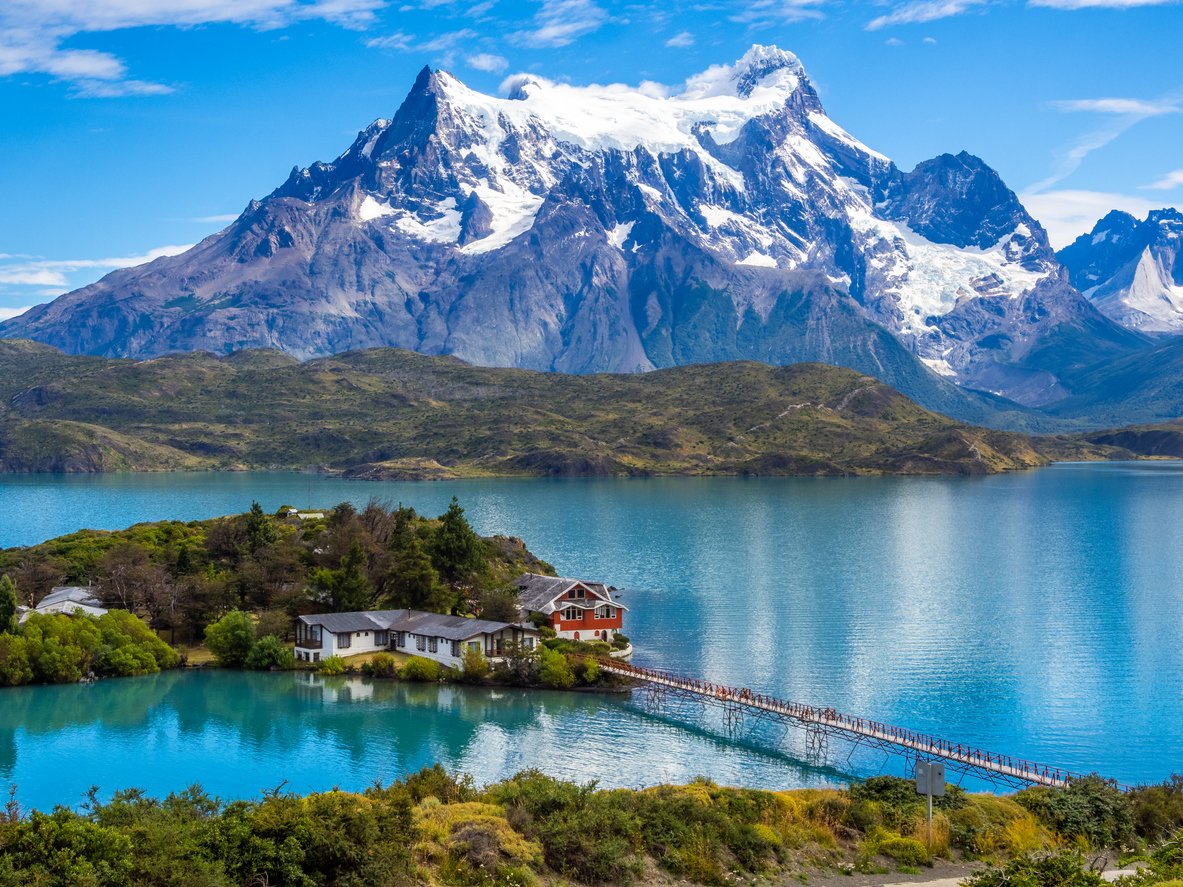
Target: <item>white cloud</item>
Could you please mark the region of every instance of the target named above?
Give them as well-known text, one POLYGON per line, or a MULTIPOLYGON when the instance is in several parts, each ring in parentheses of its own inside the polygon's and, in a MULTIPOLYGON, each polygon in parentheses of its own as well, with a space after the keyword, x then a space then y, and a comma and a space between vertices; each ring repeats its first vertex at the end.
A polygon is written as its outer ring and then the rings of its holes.
POLYGON ((1051 8, 1065 10, 1075 10, 1099 8, 1121 9, 1154 6, 1169 5, 1179 2, 1179 0, 1028 0, 1028 6, 1051 8))
POLYGON ((678 48, 686 48, 695 44, 695 37, 688 31, 683 31, 667 39, 665 43, 665 47, 678 48))
POLYGON ((905 45, 903 40, 893 37, 892 37, 885 40, 885 45, 893 47, 899 47, 905 45))
POLYGON ((232 222, 238 218, 239 213, 226 213, 185 219, 185 221, 204 224, 224 224, 232 222))
POLYGON ((467 57, 468 64, 475 69, 491 73, 500 73, 504 71, 508 68, 508 60, 499 55, 488 53, 478 53, 467 57))
POLYGON ((922 43, 930 45, 935 45, 937 42, 936 38, 929 36, 924 37, 922 43))
POLYGON ((176 255, 189 249, 193 244, 161 246, 138 256, 91 259, 65 260, 36 260, 24 259, 17 262, 0 264, 0 284, 19 286, 31 286, 64 288, 72 286, 69 276, 75 272, 91 269, 111 270, 138 266, 162 257, 176 255))
POLYGON ((1179 101, 1171 99, 1147 100, 1124 98, 1099 98, 1091 99, 1054 101, 1049 103, 1051 108, 1064 112, 1085 112, 1127 115, 1135 115, 1142 119, 1181 111, 1179 101))
POLYGON ((782 24, 822 18, 822 12, 815 7, 823 4, 824 0, 754 0, 744 5, 743 11, 730 17, 730 21, 747 24, 753 28, 771 27, 782 24))
POLYGON ((1044 191, 1059 183, 1076 171, 1090 154, 1108 145, 1138 123, 1151 118, 1181 111, 1180 99, 1172 98, 1151 100, 1105 97, 1106 98, 1053 101, 1048 106, 1064 113, 1088 113, 1101 114, 1114 118, 1112 122, 1098 129, 1087 132, 1059 150, 1052 175, 1028 188, 1029 192, 1044 191))
POLYGON ((134 95, 156 95, 171 92, 173 88, 166 84, 128 78, 126 64, 112 53, 90 49, 63 48, 66 42, 81 35, 139 27, 192 27, 209 24, 228 23, 264 29, 280 28, 299 20, 322 19, 347 27, 360 27, 370 22, 385 0, 84 0, 5 0, 0 6, 0 76, 19 74, 42 74, 71 84, 77 96, 103 98, 134 95))
POLYGON ((866 30, 876 30, 890 25, 921 23, 933 21, 962 14, 983 5, 987 0, 913 0, 913 2, 904 3, 889 12, 870 21, 866 26, 866 30))
POLYGON ((24 305, 26 306, 14 307, 0 306, 0 321, 7 320, 19 316, 34 307, 30 305, 24 305))
POLYGON ((1116 193, 1081 190, 1058 190, 1021 194, 1020 200, 1033 217, 1039 221, 1047 231, 1052 245, 1058 249, 1067 245, 1080 235, 1089 232, 1100 218, 1116 208, 1142 218, 1157 205, 1140 197, 1116 193))
POLYGON ((1183 169, 1178 169, 1168 173, 1161 178, 1153 182, 1142 187, 1149 190, 1172 190, 1178 188, 1183 188, 1183 169))
POLYGON ((540 6, 534 17, 533 27, 528 30, 520 31, 513 35, 516 42, 535 47, 560 47, 568 45, 580 37, 597 30, 609 19, 606 11, 591 0, 541 0, 540 6))

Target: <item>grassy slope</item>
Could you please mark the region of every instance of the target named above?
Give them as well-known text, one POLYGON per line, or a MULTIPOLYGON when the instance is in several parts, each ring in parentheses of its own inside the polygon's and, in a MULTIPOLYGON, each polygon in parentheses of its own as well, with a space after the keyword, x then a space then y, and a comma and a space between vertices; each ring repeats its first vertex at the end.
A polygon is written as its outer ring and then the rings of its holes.
POLYGON ((14 471, 326 466, 359 476, 443 477, 509 474, 770 474, 983 473, 1037 466, 1052 458, 1106 458, 1118 451, 1078 439, 1042 438, 975 428, 924 410, 892 389, 854 371, 813 364, 777 367, 745 362, 681 367, 642 375, 576 376, 473 367, 456 360, 390 349, 365 350, 301 364, 276 352, 245 352, 226 358, 194 353, 140 362, 64 356, 50 347, 0 340, 0 469, 14 471))

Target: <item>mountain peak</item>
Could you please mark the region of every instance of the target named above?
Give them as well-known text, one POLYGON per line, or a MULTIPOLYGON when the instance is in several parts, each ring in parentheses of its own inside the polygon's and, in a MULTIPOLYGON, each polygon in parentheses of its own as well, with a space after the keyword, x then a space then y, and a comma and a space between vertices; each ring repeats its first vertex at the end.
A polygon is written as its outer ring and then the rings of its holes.
POLYGON ((804 67, 796 55, 777 47, 755 44, 733 65, 715 65, 688 79, 681 98, 699 99, 726 96, 749 100, 758 90, 782 93, 785 99, 808 81, 804 67))

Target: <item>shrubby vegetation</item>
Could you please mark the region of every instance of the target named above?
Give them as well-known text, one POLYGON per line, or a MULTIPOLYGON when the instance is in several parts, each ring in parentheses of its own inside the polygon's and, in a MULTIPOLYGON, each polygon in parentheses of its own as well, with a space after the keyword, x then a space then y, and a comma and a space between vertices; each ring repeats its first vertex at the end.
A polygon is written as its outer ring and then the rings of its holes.
POLYGON ((9 624, 9 631, 0 632, 0 686, 14 686, 30 683, 62 683, 77 682, 88 676, 103 677, 143 675, 174 667, 180 662, 177 652, 160 640, 142 620, 127 611, 112 611, 100 617, 32 613, 22 625, 9 624))
MULTIPOLYGON (((1097 887, 1104 883, 1085 864, 1083 837, 1113 817, 1106 804, 1090 803, 1069 834, 1055 831, 1057 801, 1032 812, 1014 796, 973 795, 952 789, 936 813, 949 826, 956 816, 1001 831, 1028 820, 1042 843, 1037 847, 1018 847, 1005 838, 984 853, 973 830, 944 829, 931 854, 918 834, 917 799, 909 781, 885 776, 853 786, 849 791, 818 789, 777 792, 724 788, 705 780, 644 790, 599 790, 528 771, 483 790, 434 766, 395 783, 356 794, 336 791, 302 797, 273 790, 258 800, 222 804, 196 788, 155 801, 134 790, 118 793, 106 804, 93 798, 80 813, 61 809, 22 816, 13 804, 0 817, 0 887, 21 884, 84 884, 93 887, 217 887, 255 884, 346 887, 411 884, 485 885, 628 884, 651 877, 653 866, 674 880, 717 885, 748 881, 784 881, 794 872, 805 882, 807 869, 884 871, 894 868, 911 871, 938 856, 979 855, 991 865, 969 880, 970 887, 1097 887)), ((1176 887, 1183 882, 1183 823, 1175 819, 1175 838, 1149 846, 1145 870, 1122 887, 1176 887)), ((1092 782, 1083 789, 1051 790, 1048 794, 1093 798, 1112 789, 1092 782)), ((1135 809, 1163 787, 1140 789, 1126 800, 1135 809)), ((1150 836, 1134 833, 1131 839, 1146 843, 1150 836)))
MULTIPOLYGON (((478 600, 505 609, 508 582, 524 571, 550 572, 550 567, 532 556, 519 539, 478 537, 455 499, 440 518, 423 518, 407 507, 390 508, 373 501, 360 511, 344 502, 319 519, 300 520, 285 511, 269 516, 256 503, 246 514, 204 521, 139 524, 121 532, 81 531, 34 546, 0 551, 0 575, 10 575, 18 602, 31 605, 57 584, 93 584, 106 605, 139 613, 151 626, 177 642, 202 641, 205 629, 235 609, 253 615, 257 637, 289 635, 296 614, 401 606, 442 612, 468 612, 478 600)), ((0 619, 4 612, 6 595, 0 590, 0 619)))

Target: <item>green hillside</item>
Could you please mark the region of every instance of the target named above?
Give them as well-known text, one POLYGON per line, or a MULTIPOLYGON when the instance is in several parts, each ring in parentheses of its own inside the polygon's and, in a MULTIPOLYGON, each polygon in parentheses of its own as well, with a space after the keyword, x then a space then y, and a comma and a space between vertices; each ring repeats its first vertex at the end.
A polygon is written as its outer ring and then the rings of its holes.
POLYGON ((688 366, 639 375, 578 376, 474 367, 457 360, 383 348, 301 363, 274 351, 249 351, 222 358, 199 352, 138 362, 66 355, 41 344, 0 340, 0 470, 15 472, 322 467, 356 477, 450 477, 488 475, 758 474, 763 475, 902 474, 978 474, 1038 466, 1053 458, 1110 458, 1124 451, 1079 440, 984 430, 929 412, 880 382, 846 369, 808 363, 779 367, 747 362, 688 366))

